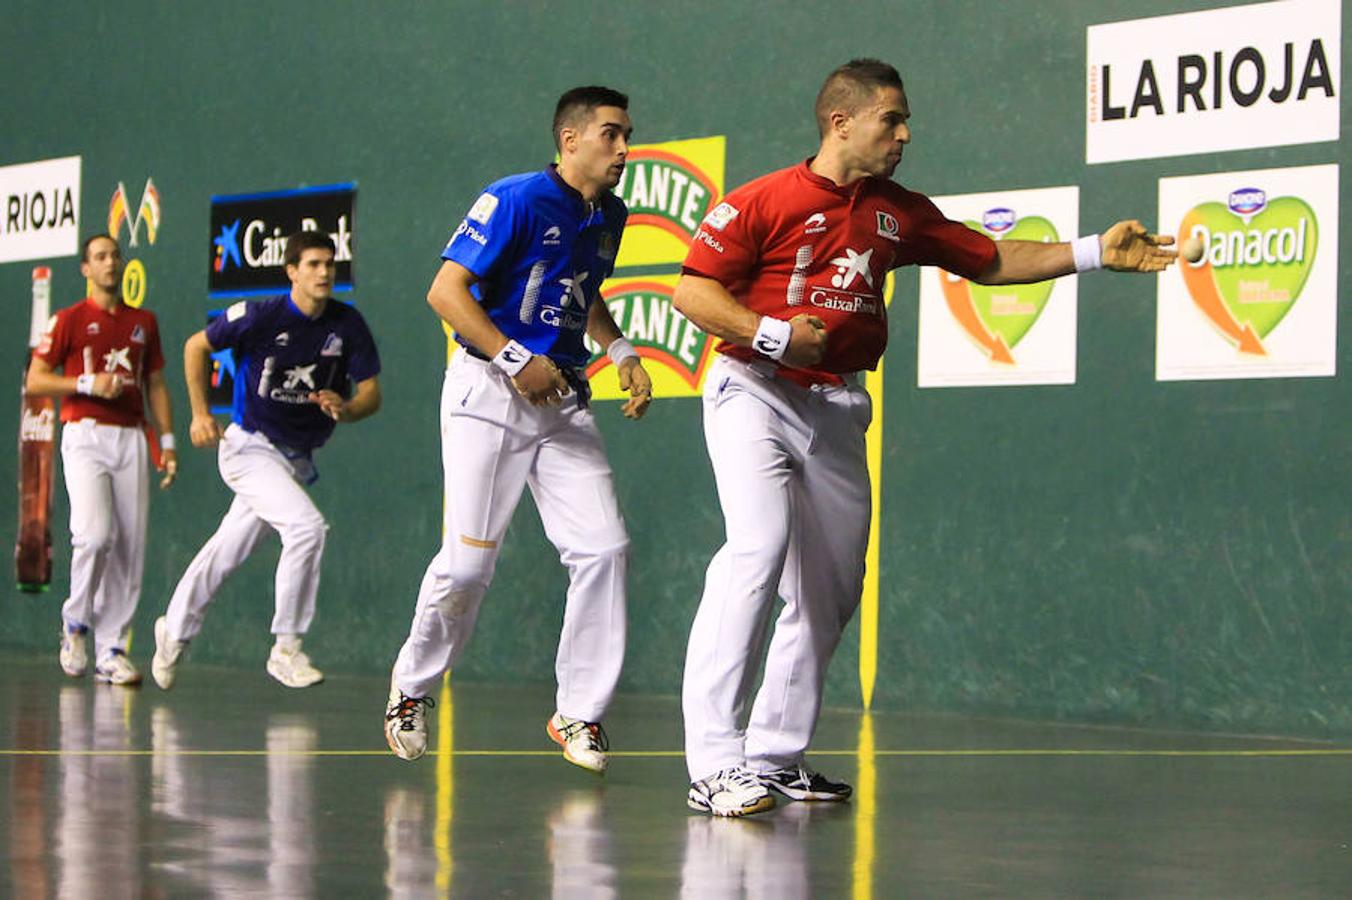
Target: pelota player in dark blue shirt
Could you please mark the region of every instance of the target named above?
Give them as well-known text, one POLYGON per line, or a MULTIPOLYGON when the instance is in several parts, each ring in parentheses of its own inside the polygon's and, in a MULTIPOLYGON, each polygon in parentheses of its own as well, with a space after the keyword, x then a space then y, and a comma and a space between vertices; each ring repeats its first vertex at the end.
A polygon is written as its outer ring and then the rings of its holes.
POLYGON ((557 704, 546 730, 570 762, 599 773, 607 767, 606 739, 600 723, 613 694, 623 661, 628 541, 603 443, 587 400, 585 335, 606 349, 630 398, 622 410, 630 419, 642 416, 651 398, 651 382, 632 346, 624 339, 599 294, 601 284, 612 272, 628 210, 611 192, 623 173, 631 130, 625 95, 604 87, 582 87, 565 92, 556 106, 553 131, 561 161, 543 171, 504 178, 483 191, 452 236, 427 299, 462 344, 445 374, 441 411, 446 500, 443 546, 425 571, 409 636, 394 667, 385 728, 389 747, 404 760, 420 758, 427 746, 425 710, 442 675, 463 650, 493 574, 501 541, 525 487, 530 487, 547 534, 569 571, 570 581, 556 662, 557 704))
POLYGON ((179 581, 165 615, 155 622, 156 649, 151 672, 161 689, 171 688, 184 645, 198 634, 206 610, 224 579, 243 563, 270 527, 280 535, 282 546, 275 579, 275 614, 271 629, 277 640, 266 663, 269 674, 288 687, 306 687, 324 679, 301 649, 301 640, 313 618, 327 524, 304 488, 317 477, 311 454, 328 440, 336 424, 357 421, 378 411, 381 400, 378 378, 380 362, 374 340, 358 310, 331 298, 335 275, 334 246, 327 234, 304 230, 288 237, 284 267, 292 283, 291 293, 262 301, 237 303, 185 343, 185 374, 192 411, 190 435, 195 447, 219 445, 219 470, 236 496, 218 529, 202 548, 179 581), (209 410, 209 354, 230 347, 237 356, 235 415, 223 433, 209 410))

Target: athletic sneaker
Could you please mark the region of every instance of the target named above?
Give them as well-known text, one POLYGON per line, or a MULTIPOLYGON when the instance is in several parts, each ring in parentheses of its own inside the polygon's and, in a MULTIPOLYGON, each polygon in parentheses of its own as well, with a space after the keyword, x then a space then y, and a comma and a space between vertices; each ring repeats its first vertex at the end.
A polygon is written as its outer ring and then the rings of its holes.
POLYGON ((114 648, 107 653, 95 666, 95 678, 98 682, 123 686, 132 686, 139 685, 142 680, 141 674, 131 662, 122 649, 114 648))
POLYGON ((793 800, 837 802, 846 800, 852 795, 852 786, 843 782, 834 782, 801 764, 796 766, 786 767, 757 774, 766 786, 793 800))
POLYGON ((599 774, 604 774, 608 764, 608 738, 601 724, 567 717, 556 711, 547 724, 547 732, 550 738, 563 747, 563 755, 569 762, 599 774))
POLYGON ((82 625, 68 625, 63 626, 61 634, 61 641, 59 655, 59 660, 61 667, 66 674, 72 677, 81 677, 85 675, 88 667, 88 660, 86 646, 87 627, 82 625))
POLYGON ((775 801, 757 774, 740 765, 726 768, 704 779, 692 783, 688 795, 688 806, 693 809, 725 817, 739 817, 770 810, 775 806, 775 801))
POLYGON ((160 688, 167 691, 172 687, 176 677, 176 667, 188 642, 169 639, 167 632, 167 622, 164 616, 157 618, 154 627, 156 649, 151 661, 151 669, 154 680, 160 688))
POLYGON ((299 641, 292 647, 285 647, 280 644, 273 645, 266 667, 267 672, 285 686, 293 688, 303 688, 322 682, 325 676, 313 666, 309 658, 299 647, 299 641))
POLYGON ((428 741, 426 718, 426 709, 436 705, 431 697, 411 698, 392 684, 388 700, 384 727, 388 745, 396 755, 405 760, 416 760, 425 754, 428 741))

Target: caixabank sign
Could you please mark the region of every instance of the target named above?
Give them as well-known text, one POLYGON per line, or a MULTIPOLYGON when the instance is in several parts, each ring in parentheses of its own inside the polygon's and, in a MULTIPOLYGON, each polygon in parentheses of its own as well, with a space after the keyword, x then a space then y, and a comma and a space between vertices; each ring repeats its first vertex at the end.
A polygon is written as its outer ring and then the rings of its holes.
POLYGON ((337 270, 334 291, 350 291, 354 288, 355 214, 356 184, 346 183, 289 190, 214 196, 211 201, 209 293, 213 300, 271 294, 289 290, 290 284, 282 264, 287 236, 303 230, 326 232, 335 242, 337 270))

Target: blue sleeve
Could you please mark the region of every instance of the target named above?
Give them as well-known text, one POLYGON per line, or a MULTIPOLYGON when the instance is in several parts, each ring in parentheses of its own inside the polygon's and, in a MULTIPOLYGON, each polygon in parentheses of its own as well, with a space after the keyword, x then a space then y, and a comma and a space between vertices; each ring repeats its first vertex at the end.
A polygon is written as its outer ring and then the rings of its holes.
POLYGON ((350 349, 347 362, 348 377, 355 383, 367 380, 378 375, 381 370, 381 364, 374 339, 362 316, 353 309, 353 318, 349 330, 349 339, 346 344, 350 349))
POLYGON ((491 185, 476 201, 456 229, 442 254, 442 258, 462 265, 481 279, 488 279, 497 275, 504 262, 514 257, 518 233, 526 221, 526 209, 518 191, 502 190, 501 185, 491 185))
POLYGON ((232 305, 222 314, 213 319, 206 328, 206 337, 212 349, 217 351, 229 348, 244 349, 248 342, 248 336, 259 317, 257 313, 257 305, 241 300, 232 305))

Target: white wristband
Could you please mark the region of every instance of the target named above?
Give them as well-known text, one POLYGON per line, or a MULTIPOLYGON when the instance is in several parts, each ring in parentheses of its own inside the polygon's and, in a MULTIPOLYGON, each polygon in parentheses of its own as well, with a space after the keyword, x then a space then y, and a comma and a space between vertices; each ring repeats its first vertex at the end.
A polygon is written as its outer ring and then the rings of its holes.
POLYGON ((761 354, 776 361, 781 359, 789 346, 792 329, 790 322, 763 315, 760 321, 756 334, 752 342, 752 349, 761 354))
POLYGON ((1096 270, 1102 268, 1102 259, 1100 237, 1097 233, 1075 239, 1071 244, 1076 272, 1084 272, 1096 270))
POLYGON ((492 363, 511 377, 515 377, 526 366, 533 354, 523 346, 514 340, 510 340, 492 359, 492 363))
POLYGON ((175 436, 171 433, 164 433, 159 436, 159 444, 162 450, 167 451, 175 451, 176 447, 175 436))
POLYGON ((617 367, 627 360, 639 357, 638 353, 629 340, 622 336, 610 343, 605 351, 613 364, 617 367))
POLYGON ((95 375, 91 373, 88 373, 77 376, 76 387, 76 393, 84 395, 93 395, 95 380, 95 375))

